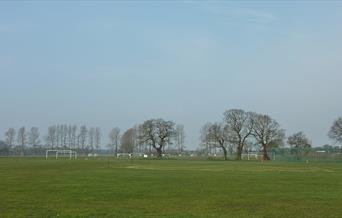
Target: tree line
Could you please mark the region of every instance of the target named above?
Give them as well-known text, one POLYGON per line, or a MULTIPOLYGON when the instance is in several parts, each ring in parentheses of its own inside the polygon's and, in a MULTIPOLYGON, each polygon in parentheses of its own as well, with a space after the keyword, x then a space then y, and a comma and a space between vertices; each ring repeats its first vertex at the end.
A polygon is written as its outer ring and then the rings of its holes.
POLYGON ((101 131, 99 127, 92 127, 88 128, 84 125, 78 127, 77 125, 58 124, 47 127, 47 132, 45 136, 41 137, 38 127, 32 127, 28 130, 24 126, 18 129, 17 132, 14 128, 10 128, 4 133, 5 141, 4 141, 7 146, 7 150, 11 149, 15 152, 24 155, 25 149, 29 148, 36 151, 44 149, 72 149, 82 151, 95 151, 100 149, 101 145, 101 131))
POLYGON ((165 151, 172 152, 177 154, 181 154, 185 148, 185 130, 183 125, 179 124, 176 125, 173 121, 166 121, 163 119, 149 119, 140 124, 128 129, 120 136, 120 128, 113 128, 109 135, 110 141, 108 145, 114 155, 118 154, 118 148, 120 148, 120 151, 126 153, 147 153, 151 154, 155 151, 159 159, 165 151))
MULTIPOLYGON (((30 150, 30 153, 42 153, 47 149, 70 149, 75 150, 81 153, 99 152, 102 148, 102 133, 99 127, 88 127, 85 125, 78 127, 77 125, 57 124, 48 127, 45 135, 41 137, 38 127, 33 127, 27 130, 24 126, 16 130, 13 128, 9 128, 4 134, 4 141, 0 141, 0 154, 7 154, 11 153, 24 155, 25 151, 30 150)), ((156 147, 151 145, 148 140, 143 140, 144 124, 140 124, 128 129, 121 135, 119 127, 114 127, 108 135, 109 142, 106 146, 115 157, 119 152, 128 153, 138 152, 143 153, 153 153, 152 148, 156 147)), ((171 121, 165 121, 171 129, 168 133, 168 144, 163 144, 162 149, 163 153, 167 147, 170 152, 171 148, 176 153, 182 153, 185 147, 184 144, 185 135, 184 126, 179 124, 177 125, 171 121), (174 144, 174 148, 170 146, 174 144)), ((155 128, 162 132, 164 119, 155 119, 159 126, 155 128)), ((161 156, 160 151, 157 156, 161 156)))
MULTIPOLYGON (((271 148, 282 147, 285 143, 285 131, 276 120, 265 114, 261 114, 254 112, 247 112, 241 109, 232 109, 224 111, 221 121, 212 123, 208 122, 201 128, 200 135, 200 150, 209 155, 213 149, 219 149, 223 151, 225 161, 228 159, 228 154, 235 154, 235 159, 241 160, 243 153, 247 153, 253 149, 261 151, 263 160, 270 160, 269 151, 271 148)), ((47 134, 41 138, 38 127, 33 127, 27 130, 24 126, 17 130, 10 128, 4 134, 5 138, 4 142, 0 142, 0 152, 5 153, 11 151, 24 155, 25 148, 29 148, 34 150, 53 149, 71 149, 76 150, 82 153, 93 152, 99 152, 102 147, 101 144, 102 135, 100 127, 92 127, 62 124, 58 124, 47 127, 47 134)), ((120 128, 114 127, 108 134, 109 143, 106 146, 115 157, 119 152, 130 153, 150 153, 155 152, 160 158, 166 150, 181 154, 185 147, 185 133, 184 126, 175 122, 162 119, 149 119, 140 124, 131 127, 121 134, 120 128)), ((300 131, 288 137, 286 141, 289 146, 296 149, 296 155, 300 155, 306 148, 310 148, 312 143, 302 131, 300 131)), ((329 138, 338 143, 342 143, 342 118, 338 118, 333 123, 328 133, 329 138)))
MULTIPOLYGON (((247 112, 241 109, 231 109, 224 112, 223 115, 222 121, 212 123, 208 122, 202 127, 200 132, 201 150, 207 154, 211 154, 212 150, 218 148, 222 150, 224 155, 224 159, 227 160, 227 155, 228 153, 236 155, 236 160, 241 160, 242 154, 254 150, 261 150, 263 160, 270 160, 268 152, 271 148, 283 147, 285 143, 285 130, 281 128, 280 124, 276 120, 265 114, 261 114, 253 112, 247 112)), ((292 148, 293 148, 297 157, 301 156, 306 149, 311 147, 312 143, 302 131, 292 134, 287 138, 286 143, 292 148)), ((328 134, 329 138, 341 144, 342 140, 342 118, 338 118, 333 124, 328 134)))

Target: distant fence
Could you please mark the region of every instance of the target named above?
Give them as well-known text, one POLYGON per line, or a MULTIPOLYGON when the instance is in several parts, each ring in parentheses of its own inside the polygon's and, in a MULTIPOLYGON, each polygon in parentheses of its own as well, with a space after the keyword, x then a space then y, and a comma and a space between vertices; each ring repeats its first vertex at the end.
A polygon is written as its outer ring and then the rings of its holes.
MULTIPOLYGON (((290 162, 311 161, 342 161, 342 148, 331 149, 329 150, 325 150, 321 148, 305 148, 301 149, 293 148, 276 148, 268 150, 268 154, 270 160, 275 161, 286 161, 290 162)), ((257 161, 261 161, 263 156, 261 151, 252 151, 248 152, 244 152, 241 156, 241 160, 257 161)), ((202 152, 199 156, 203 158, 210 159, 223 159, 223 152, 217 149, 216 153, 210 153, 206 154, 202 152)), ((226 154, 228 159, 232 160, 236 159, 236 152, 226 154)))
POLYGON ((311 148, 299 149, 291 148, 293 149, 273 149, 273 151, 276 155, 276 160, 291 161, 303 161, 307 160, 314 161, 342 161, 342 151, 338 150, 333 151, 329 150, 319 150, 315 148, 311 148))

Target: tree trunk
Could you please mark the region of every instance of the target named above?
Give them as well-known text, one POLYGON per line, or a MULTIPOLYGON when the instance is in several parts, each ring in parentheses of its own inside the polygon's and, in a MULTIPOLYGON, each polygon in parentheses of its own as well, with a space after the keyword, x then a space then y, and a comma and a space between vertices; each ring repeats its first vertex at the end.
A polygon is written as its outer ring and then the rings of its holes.
POLYGON ((151 159, 152 156, 152 145, 150 143, 149 148, 149 155, 151 159))
POLYGON ((236 161, 237 160, 241 160, 242 151, 243 147, 242 146, 238 146, 237 151, 236 161))
POLYGON ((266 145, 263 144, 262 147, 264 148, 262 150, 263 154, 263 158, 261 159, 266 160, 270 160, 269 155, 268 157, 266 145))
POLYGON ((162 157, 162 147, 158 148, 156 148, 157 153, 157 157, 161 159, 162 157))
POLYGON ((223 146, 221 146, 223 150, 224 154, 224 160, 227 160, 227 149, 223 146))

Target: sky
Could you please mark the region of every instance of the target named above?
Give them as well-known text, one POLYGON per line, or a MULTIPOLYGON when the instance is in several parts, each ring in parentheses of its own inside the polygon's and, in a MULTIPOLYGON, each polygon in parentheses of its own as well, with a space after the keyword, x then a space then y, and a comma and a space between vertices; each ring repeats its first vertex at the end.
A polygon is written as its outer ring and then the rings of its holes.
POLYGON ((150 118, 161 118, 185 125, 187 148, 194 149, 198 146, 200 128, 207 122, 222 121, 224 110, 235 108, 267 114, 278 121, 288 135, 302 130, 316 146, 330 143, 327 133, 333 121, 342 115, 342 2, 334 1, 157 1, 0 1, 0 140, 9 127, 16 128, 38 126, 43 137, 49 125, 61 123, 102 127, 104 144, 111 128, 118 126, 123 131, 150 118))

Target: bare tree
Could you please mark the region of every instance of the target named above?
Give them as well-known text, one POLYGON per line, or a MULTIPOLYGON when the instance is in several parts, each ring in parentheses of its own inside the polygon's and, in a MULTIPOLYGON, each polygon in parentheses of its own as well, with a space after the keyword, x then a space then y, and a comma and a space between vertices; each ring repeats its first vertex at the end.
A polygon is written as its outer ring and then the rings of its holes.
POLYGON ((28 144, 32 146, 32 147, 36 147, 40 142, 39 137, 39 131, 37 127, 33 127, 30 130, 29 134, 28 132, 28 144))
POLYGON ((273 119, 267 115, 255 114, 255 113, 251 115, 253 122, 253 129, 252 134, 254 137, 257 143, 261 146, 263 155, 263 160, 270 160, 267 151, 269 148, 278 146, 283 144, 283 142, 285 135, 285 131, 282 129, 280 129, 280 125, 273 119))
POLYGON ((90 148, 91 152, 94 148, 95 134, 95 129, 96 128, 93 127, 89 128, 88 135, 88 144, 90 148))
POLYGON ((179 125, 176 126, 176 137, 175 135, 176 141, 176 145, 178 153, 182 153, 184 148, 185 148, 184 144, 185 138, 185 133, 184 126, 179 124, 179 125))
POLYGON ((68 131, 68 127, 65 123, 63 126, 62 124, 62 137, 63 147, 66 148, 67 148, 67 143, 68 131))
POLYGON ((241 156, 243 149, 243 148, 246 143, 246 141, 251 134, 253 129, 253 123, 251 118, 251 114, 250 112, 246 112, 240 109, 232 109, 225 112, 224 113, 224 118, 227 130, 229 135, 229 139, 230 143, 235 144, 237 153, 236 159, 241 161, 241 156))
POLYGON ((296 147, 294 148, 305 147, 311 147, 311 142, 310 144, 309 140, 303 132, 298 132, 288 137, 287 143, 291 146, 296 147))
POLYGON ((117 156, 118 150, 118 146, 120 139, 120 129, 117 127, 116 127, 112 129, 109 135, 110 142, 109 146, 112 150, 112 153, 114 153, 116 158, 117 156))
POLYGON ((228 136, 227 127, 223 126, 225 125, 220 123, 216 123, 212 125, 211 125, 209 129, 208 130, 208 137, 214 146, 222 149, 224 153, 224 159, 227 160, 227 149, 226 147, 228 143, 228 136))
POLYGON ((14 144, 16 132, 14 128, 10 128, 6 131, 5 136, 5 141, 7 145, 11 147, 15 145, 14 144))
POLYGON ((18 132, 17 139, 18 145, 20 146, 20 150, 22 151, 20 151, 22 156, 24 156, 24 148, 27 141, 26 131, 25 127, 21 127, 18 132))
POLYGON ((133 153, 135 145, 135 129, 133 128, 129 128, 129 129, 125 131, 121 138, 121 150, 126 153, 133 153))
POLYGON ((216 148, 211 137, 210 136, 209 131, 213 124, 208 122, 209 123, 204 124, 200 131, 201 137, 200 135, 201 146, 207 156, 212 153, 212 150, 216 148))
POLYGON ((151 119, 146 121, 140 126, 139 131, 139 135, 140 143, 147 143, 151 145, 157 152, 158 157, 160 158, 162 157, 163 147, 168 144, 171 144, 175 133, 175 123, 171 121, 166 121, 162 119, 151 119))
POLYGON ((57 128, 55 124, 54 126, 52 126, 48 127, 48 129, 47 136, 45 138, 46 144, 50 146, 51 149, 53 149, 56 144, 57 138, 57 128))
POLYGON ((134 138, 132 138, 134 146, 134 150, 135 148, 137 152, 141 152, 142 153, 147 151, 146 145, 148 144, 144 143, 140 143, 139 136, 139 127, 140 129, 139 125, 135 125, 131 128, 133 129, 132 137, 134 138))
POLYGON ((60 138, 61 133, 60 129, 60 125, 58 123, 56 126, 56 147, 58 147, 59 146, 61 141, 60 138))
POLYGON ((333 122, 333 125, 332 125, 328 134, 329 138, 337 142, 338 143, 342 143, 342 117, 339 118, 333 122))
POLYGON ((209 128, 213 125, 211 123, 207 123, 201 128, 200 133, 200 138, 201 146, 205 153, 205 155, 209 155, 210 153, 211 146, 210 143, 210 138, 208 132, 209 132, 209 128))
POLYGON ((72 127, 72 134, 71 132, 72 136, 71 136, 72 138, 72 148, 75 149, 76 149, 77 139, 77 127, 78 126, 74 125, 72 127))
POLYGON ((302 132, 298 132, 288 137, 287 143, 293 148, 294 148, 297 159, 299 159, 303 156, 303 152, 304 152, 306 148, 310 148, 311 147, 311 143, 304 133, 302 132))
POLYGON ((83 152, 86 147, 87 137, 88 130, 86 126, 84 125, 83 124, 80 128, 79 139, 79 144, 81 147, 81 149, 83 152))
POLYGON ((67 128, 67 144, 69 149, 72 149, 72 127, 70 124, 67 128))
POLYGON ((96 127, 95 130, 95 134, 94 139, 95 147, 97 151, 98 153, 101 147, 101 129, 98 127, 96 127))

